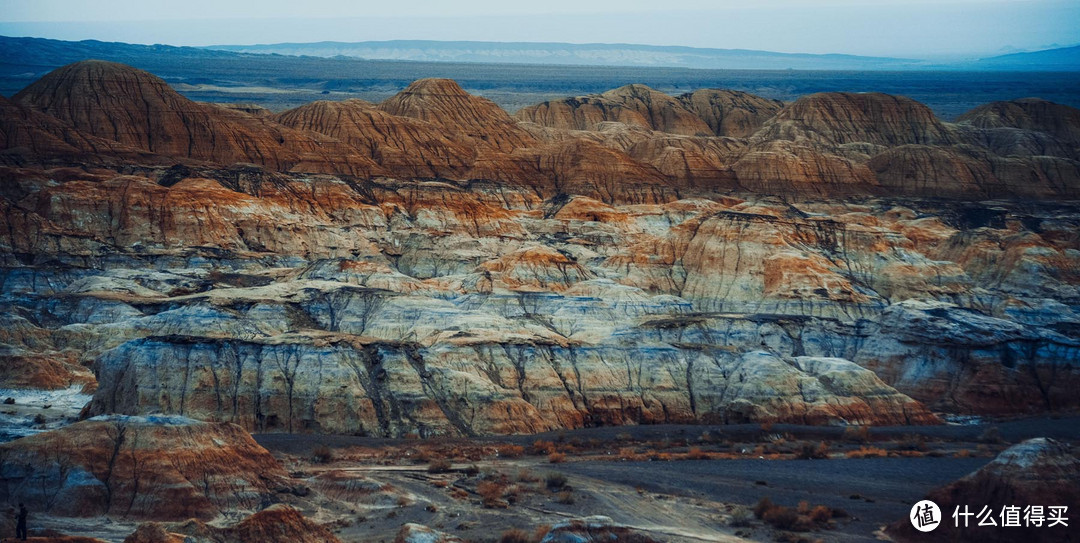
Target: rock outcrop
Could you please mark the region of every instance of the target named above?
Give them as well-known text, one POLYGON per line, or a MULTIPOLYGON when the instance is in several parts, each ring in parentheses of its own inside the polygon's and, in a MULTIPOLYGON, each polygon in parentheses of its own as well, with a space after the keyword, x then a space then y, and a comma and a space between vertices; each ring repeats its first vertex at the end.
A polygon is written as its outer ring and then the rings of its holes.
POLYGON ((938 528, 924 534, 916 531, 908 519, 900 520, 888 526, 888 533, 898 541, 977 541, 1000 542, 1012 541, 1055 542, 1073 541, 1074 534, 1071 517, 1080 504, 1080 460, 1070 453, 1068 445, 1046 438, 1035 438, 1010 447, 981 469, 933 491, 926 498, 940 506, 943 517, 938 528), (1054 522, 1047 519, 1055 514, 1049 507, 1065 507, 1066 525, 1049 526, 1054 522), (1015 526, 1004 526, 1007 517, 1003 513, 1005 507, 1015 507, 1015 526), (1030 506, 1040 507, 1036 515, 1044 520, 1037 525, 1030 522, 1030 506), (959 516, 955 521, 952 516, 956 511, 973 513, 968 517, 959 516), (991 515, 981 515, 985 506, 991 515), (987 524, 979 527, 980 520, 987 524))
POLYGON ((750 136, 760 128, 764 122, 776 115, 784 105, 782 101, 769 99, 740 91, 717 89, 703 89, 678 96, 680 103, 708 124, 715 135, 740 138, 750 136))
POLYGON ((945 147, 922 145, 904 145, 887 150, 873 157, 867 164, 884 192, 894 194, 934 194, 946 197, 980 196, 987 198, 1014 196, 1040 199, 1049 198, 1056 194, 1065 195, 1080 194, 1065 181, 1072 176, 1077 167, 1074 162, 1062 160, 1029 160, 999 157, 982 150, 963 146, 945 147), (1059 170, 1063 167, 1068 170, 1064 173, 1059 170))
POLYGON ((668 204, 614 205, 583 197, 547 201, 502 187, 464 189, 441 183, 368 185, 361 193, 346 182, 325 178, 264 185, 252 197, 208 180, 184 180, 170 187, 130 178, 95 183, 73 180, 26 196, 53 235, 15 236, 19 253, 94 262, 99 251, 118 251, 102 269, 12 268, 4 282, 9 302, 24 317, 10 322, 8 342, 29 353, 56 353, 74 364, 94 364, 99 384, 92 412, 143 414, 157 410, 237 423, 252 430, 317 431, 386 435, 516 433, 595 424, 763 420, 892 424, 935 421, 918 402, 949 411, 1002 413, 1053 411, 1076 405, 1068 391, 1075 381, 1076 278, 1070 274, 1076 242, 1074 218, 1005 207, 991 213, 962 207, 911 209, 885 204, 785 204, 763 200, 683 200, 668 204), (849 366, 827 384, 800 356, 844 359, 876 372, 883 384, 849 366), (172 203, 166 220, 132 203, 151 198, 172 203), (748 371, 756 366, 772 367, 779 382, 748 371), (790 403, 799 388, 816 392, 790 403))
POLYGON ((1077 149, 1080 144, 1080 111, 1075 108, 1035 98, 1025 98, 1016 100, 995 102, 977 107, 963 114, 958 118, 958 122, 986 129, 1011 128, 1046 133, 1077 149))
POLYGON ((125 539, 123 543, 245 543, 252 542, 277 543, 340 543, 340 540, 324 527, 311 521, 295 509, 286 505, 277 504, 264 509, 231 526, 219 527, 193 519, 182 523, 168 524, 150 522, 140 525, 137 530, 125 539))
POLYGON ((156 76, 124 65, 101 61, 83 61, 57 69, 15 95, 12 100, 64 121, 80 132, 165 156, 189 158, 218 163, 246 162, 260 164, 276 170, 310 171, 368 176, 380 173, 376 165, 339 141, 312 133, 293 130, 261 117, 252 116, 211 104, 200 104, 184 98, 156 76))
POLYGON ((865 164, 833 153, 821 151, 812 146, 788 141, 770 141, 751 146, 732 166, 738 184, 750 190, 793 197, 805 196, 824 197, 858 194, 881 194, 877 180, 865 164))
POLYGON ((411 84, 402 91, 379 105, 379 109, 390 114, 417 119, 431 123, 449 132, 457 138, 467 138, 506 153, 534 144, 533 138, 516 124, 506 112, 489 100, 468 94, 454 81, 447 79, 421 79, 411 84))
POLYGON ((430 528, 426 526, 414 523, 405 523, 401 528, 393 543, 464 543, 462 539, 430 528))
POLYGON ((1073 197, 1080 193, 1080 153, 1077 149, 1078 113, 1071 108, 1029 99, 988 105, 970 112, 959 125, 941 122, 923 105, 906 98, 873 93, 818 93, 786 105, 742 92, 704 89, 676 98, 641 85, 629 85, 600 94, 547 102, 519 110, 516 121, 489 100, 468 94, 452 80, 421 79, 377 106, 360 101, 316 102, 276 116, 255 107, 201 104, 185 99, 151 74, 115 63, 86 61, 59 68, 17 94, 4 108, 2 162, 10 165, 88 164, 118 167, 123 164, 196 166, 253 163, 277 172, 329 173, 369 179, 383 175, 411 179, 481 180, 527 187, 545 197, 566 193, 634 203, 670 200, 690 193, 704 197, 717 191, 746 190, 791 196, 916 195, 926 187, 945 197, 1073 197), (610 181, 581 178, 617 176, 616 191, 610 181))
POLYGON ((680 135, 712 135, 715 129, 681 104, 679 100, 643 85, 634 84, 622 87, 597 95, 585 96, 546 102, 520 109, 516 115, 519 120, 532 122, 554 128, 582 130, 593 130, 602 122, 617 122, 680 135))
POLYGON ((74 129, 58 119, 0 96, 0 150, 0 163, 18 166, 40 164, 44 165, 53 162, 99 165, 128 162, 159 164, 167 161, 150 153, 114 140, 97 137, 74 129))
POLYGON ((616 541, 630 543, 656 543, 656 540, 643 534, 638 533, 629 528, 615 524, 610 518, 602 516, 592 516, 565 521, 555 524, 540 542, 543 543, 598 543, 608 541, 616 541))
POLYGON ((805 97, 760 121, 777 104, 734 93, 703 91, 676 99, 642 87, 626 88, 578 103, 560 127, 519 121, 447 80, 422 80, 382 104, 318 102, 277 116, 255 115, 187 101, 143 71, 91 61, 60 69, 3 105, 6 166, 0 169, 0 340, 11 386, 96 388, 89 414, 171 414, 235 423, 251 431, 326 432, 388 436, 523 433, 609 424, 773 421, 824 424, 919 424, 940 422, 932 411, 1010 415, 1074 410, 1080 378, 1080 209, 1061 199, 1077 192, 1080 172, 1063 131, 1036 112, 1010 126, 943 123, 914 101, 881 95, 830 93, 805 97), (751 137, 716 137, 717 131, 748 130, 762 122, 751 137), (154 116, 132 104, 152 104, 154 116))
POLYGON ((805 96, 786 106, 764 125, 755 138, 768 140, 777 139, 835 145, 852 144, 868 144, 882 146, 892 146, 908 144, 947 144, 953 141, 950 131, 926 106, 908 98, 877 93, 854 93, 828 92, 805 96))
POLYGON ((465 140, 452 140, 443 135, 444 129, 427 122, 384 112, 372 104, 358 100, 347 100, 342 102, 318 101, 279 114, 274 119, 287 127, 317 132, 344 142, 360 151, 364 151, 390 174, 404 178, 437 178, 466 179, 476 159, 477 150, 465 140))
POLYGON ((237 425, 201 422, 181 417, 152 416, 146 417, 104 416, 73 424, 62 429, 39 434, 0 445, 0 477, 5 483, 3 500, 23 502, 35 510, 61 516, 93 516, 105 514, 162 520, 211 519, 224 510, 253 510, 288 476, 274 458, 237 425))

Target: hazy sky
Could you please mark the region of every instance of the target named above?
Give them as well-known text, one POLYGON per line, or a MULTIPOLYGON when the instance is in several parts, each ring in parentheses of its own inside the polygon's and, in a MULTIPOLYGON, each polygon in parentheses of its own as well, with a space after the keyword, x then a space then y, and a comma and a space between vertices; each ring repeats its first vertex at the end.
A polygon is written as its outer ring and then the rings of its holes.
POLYGON ((220 0, 187 0, 163 2, 140 0, 0 0, 0 35, 191 45, 408 39, 628 43, 752 49, 793 52, 904 56, 977 55, 1002 51, 1006 47, 1032 49, 1080 43, 1080 0, 825 0, 680 0, 673 2, 626 0, 547 0, 531 3, 502 0, 418 0, 369 2, 342 0, 266 0, 255 2, 220 0))

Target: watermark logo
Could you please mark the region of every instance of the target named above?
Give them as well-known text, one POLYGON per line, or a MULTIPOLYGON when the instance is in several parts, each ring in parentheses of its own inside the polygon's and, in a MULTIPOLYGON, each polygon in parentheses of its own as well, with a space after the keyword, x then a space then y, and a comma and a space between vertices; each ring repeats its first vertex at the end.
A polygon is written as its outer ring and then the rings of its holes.
POLYGON ((941 510, 937 504, 929 500, 921 500, 912 507, 909 518, 914 528, 922 532, 929 532, 938 527, 942 520, 941 510))

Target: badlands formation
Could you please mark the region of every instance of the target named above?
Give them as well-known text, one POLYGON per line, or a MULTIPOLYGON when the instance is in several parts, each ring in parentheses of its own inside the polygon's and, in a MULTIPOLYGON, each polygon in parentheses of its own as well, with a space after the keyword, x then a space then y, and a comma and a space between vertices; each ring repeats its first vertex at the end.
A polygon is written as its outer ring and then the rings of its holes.
POLYGON ((80 388, 94 395, 83 416, 166 414, 238 425, 249 431, 399 436, 515 434, 603 425, 671 423, 937 424, 941 413, 1010 415, 1074 410, 1080 381, 1080 211, 1068 201, 1080 195, 1080 111, 1033 98, 985 105, 948 124, 911 99, 879 94, 822 93, 785 104, 740 92, 704 90, 674 98, 640 85, 528 107, 513 116, 447 80, 420 80, 379 105, 361 101, 317 102, 274 115, 191 102, 151 74, 118 64, 90 60, 60 68, 0 104, 0 163, 3 353, 5 387, 80 388))
MULTIPOLYGON (((420 485, 411 473, 368 475, 335 467, 317 470, 289 453, 268 453, 250 433, 460 438, 650 424, 936 425, 953 416, 1061 415, 1080 405, 1080 111, 1034 98, 987 104, 946 123, 911 99, 880 94, 820 93, 786 104, 741 92, 706 89, 675 97, 638 85, 526 107, 513 116, 447 80, 419 80, 383 103, 319 101, 285 112, 190 102, 152 74, 114 63, 88 60, 60 68, 0 104, 0 363, 5 436, 35 434, 0 445, 0 500, 25 503, 58 519, 108 517, 96 534, 127 542, 338 541, 335 532, 403 541, 460 541, 457 533, 484 521, 459 521, 458 501, 495 489, 484 507, 551 494, 552 482, 528 475, 448 476, 441 467, 420 485), (74 424, 27 410, 28 396, 80 413, 74 424), (356 509, 392 512, 368 528, 356 509), (422 515, 404 508, 435 493, 422 515)), ((991 487, 1002 498, 1050 489, 1075 502, 1076 461, 1052 441, 1022 443, 986 468, 935 494, 943 501, 991 487)), ((591 541, 630 536, 631 528, 600 516, 554 523, 542 541, 591 541)), ((631 504, 651 499, 641 487, 628 496, 602 485, 576 493, 631 504)), ((418 441, 381 440, 397 446, 352 454, 400 462, 418 441)), ((679 503, 682 512, 706 529, 715 524, 712 505, 679 503)), ((671 517, 658 501, 626 510, 671 517)), ((628 459, 671 454, 624 449, 628 459)), ((523 527, 547 519, 506 516, 523 527)), ((500 459, 499 446, 479 439, 474 441, 500 459)), ((824 443, 801 454, 829 456, 824 443)), ((727 454, 690 450, 686 457, 727 454)))

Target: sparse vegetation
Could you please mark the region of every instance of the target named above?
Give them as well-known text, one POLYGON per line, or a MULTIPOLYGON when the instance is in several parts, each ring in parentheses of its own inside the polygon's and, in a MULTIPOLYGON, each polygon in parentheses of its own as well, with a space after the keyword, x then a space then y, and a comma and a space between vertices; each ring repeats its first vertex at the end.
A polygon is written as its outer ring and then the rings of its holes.
POLYGON ((567 476, 557 472, 547 473, 545 477, 545 484, 548 489, 553 490, 558 490, 565 487, 567 483, 567 476))
POLYGON ((533 539, 536 543, 542 541, 545 536, 550 532, 552 526, 544 524, 537 527, 534 531, 533 535, 533 539))
POLYGON ((829 443, 822 441, 816 444, 809 442, 802 442, 796 455, 800 459, 823 459, 828 458, 829 450, 829 443))
POLYGON ((553 442, 538 440, 531 445, 529 450, 530 454, 540 456, 549 455, 557 451, 553 442))
POLYGON ((753 513, 756 518, 761 519, 764 517, 764 514, 775 506, 771 500, 771 499, 767 497, 762 497, 759 501, 753 508, 753 513))
POLYGON ((740 506, 736 506, 734 510, 732 510, 728 525, 732 527, 746 527, 751 525, 751 520, 753 517, 751 511, 744 507, 740 506))
POLYGON ((531 471, 527 469, 523 468, 519 470, 516 476, 516 481, 524 483, 532 483, 539 482, 540 478, 531 471))
POLYGON ((483 506, 489 508, 506 508, 509 504, 503 498, 506 487, 503 483, 492 481, 482 481, 478 484, 476 489, 481 498, 483 506))
POLYGON ((888 456, 888 452, 881 448, 864 446, 859 448, 859 449, 848 451, 844 454, 848 458, 879 458, 888 456))
POLYGON ((898 450, 917 451, 925 451, 927 448, 925 437, 915 434, 906 434, 898 441, 897 446, 898 450))
POLYGON ((846 427, 843 433, 842 439, 847 442, 863 444, 869 442, 870 430, 870 426, 861 425, 859 426, 850 426, 846 427))
POLYGON ((506 458, 518 458, 524 455, 525 447, 511 444, 500 447, 498 451, 498 456, 506 458))
POLYGON ((688 451, 685 457, 689 460, 706 460, 711 457, 706 453, 699 447, 691 447, 688 451))
POLYGON ((533 543, 533 540, 526 531, 518 529, 509 529, 502 533, 498 541, 500 543, 533 543))
POLYGON ((319 464, 324 464, 332 462, 335 458, 335 455, 332 449, 324 445, 318 445, 313 449, 312 456, 312 462, 319 464))
POLYGON ((818 505, 809 511, 808 515, 810 520, 818 524, 826 524, 834 517, 831 509, 823 505, 818 505))
POLYGON ((786 530, 791 530, 795 528, 799 520, 799 516, 796 511, 784 506, 774 506, 763 514, 762 519, 767 523, 779 529, 786 530))
POLYGON ((450 461, 445 459, 437 459, 430 462, 427 468, 428 473, 436 474, 449 472, 452 468, 452 465, 450 461))
POLYGON ((828 507, 823 505, 813 506, 805 500, 800 502, 795 509, 774 504, 768 497, 763 497, 753 509, 754 517, 762 520, 773 527, 783 530, 806 531, 811 529, 815 526, 827 526, 832 519, 848 515, 842 511, 835 513, 828 507))

